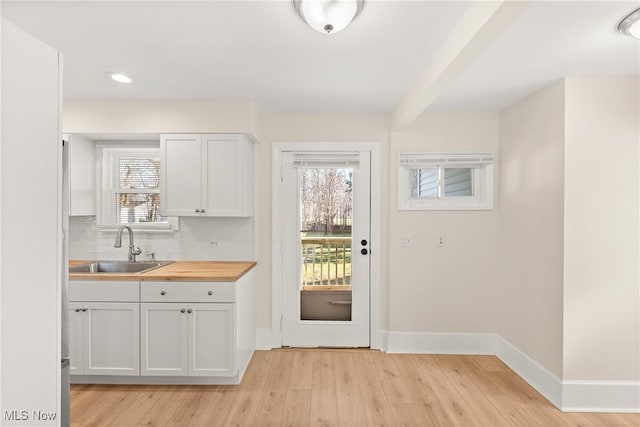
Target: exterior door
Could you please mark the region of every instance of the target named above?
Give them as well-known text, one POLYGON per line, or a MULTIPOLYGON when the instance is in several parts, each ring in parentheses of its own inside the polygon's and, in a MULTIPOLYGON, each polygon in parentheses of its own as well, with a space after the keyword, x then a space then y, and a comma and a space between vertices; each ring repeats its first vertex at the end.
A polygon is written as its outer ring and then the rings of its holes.
POLYGON ((370 262, 369 251, 370 229, 370 151, 297 151, 282 153, 281 210, 283 302, 282 333, 282 346, 368 347, 370 332, 370 262))

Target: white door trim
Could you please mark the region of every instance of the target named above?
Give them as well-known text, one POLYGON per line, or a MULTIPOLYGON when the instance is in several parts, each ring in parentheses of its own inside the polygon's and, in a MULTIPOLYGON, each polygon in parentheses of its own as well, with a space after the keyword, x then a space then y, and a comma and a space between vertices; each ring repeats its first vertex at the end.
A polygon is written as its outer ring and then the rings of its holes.
POLYGON ((272 313, 272 348, 282 348, 282 331, 281 326, 282 312, 282 268, 279 256, 283 245, 280 226, 281 194, 280 188, 281 176, 281 154, 285 151, 302 151, 307 150, 320 151, 359 150, 370 151, 371 155, 371 221, 370 250, 371 264, 370 287, 370 348, 375 349, 383 349, 380 340, 380 294, 381 238, 381 148, 380 143, 364 143, 314 142, 310 143, 288 142, 273 143, 272 168, 272 313))

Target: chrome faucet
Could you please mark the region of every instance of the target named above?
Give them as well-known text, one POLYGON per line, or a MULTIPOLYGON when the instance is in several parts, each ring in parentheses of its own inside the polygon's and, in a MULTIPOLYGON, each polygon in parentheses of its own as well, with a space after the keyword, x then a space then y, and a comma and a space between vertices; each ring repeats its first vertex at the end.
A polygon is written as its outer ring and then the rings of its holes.
POLYGON ((142 252, 140 248, 134 246, 134 241, 133 232, 130 227, 125 225, 126 226, 121 226, 118 230, 115 242, 114 247, 120 248, 122 244, 122 233, 124 229, 128 229, 129 239, 129 245, 128 262, 134 262, 136 261, 135 257, 141 254, 142 252))

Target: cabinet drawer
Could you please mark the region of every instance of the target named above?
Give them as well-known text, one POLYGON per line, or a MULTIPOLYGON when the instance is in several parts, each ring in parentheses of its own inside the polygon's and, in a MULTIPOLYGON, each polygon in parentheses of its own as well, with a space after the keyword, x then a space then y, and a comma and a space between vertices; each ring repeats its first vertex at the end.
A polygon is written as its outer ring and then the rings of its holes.
POLYGON ((69 281, 69 301, 74 301, 81 302, 85 301, 100 302, 139 302, 139 282, 135 281, 97 281, 69 281))
POLYGON ((146 281, 141 283, 141 301, 146 302, 235 302, 235 283, 231 282, 148 282, 146 281))

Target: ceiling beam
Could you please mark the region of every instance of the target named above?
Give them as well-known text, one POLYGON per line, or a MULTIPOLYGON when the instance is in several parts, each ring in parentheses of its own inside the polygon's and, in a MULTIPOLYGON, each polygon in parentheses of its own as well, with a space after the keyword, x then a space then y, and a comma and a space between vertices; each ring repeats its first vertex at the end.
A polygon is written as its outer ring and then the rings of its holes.
POLYGON ((401 128, 408 125, 427 109, 430 105, 464 70, 469 65, 506 30, 513 21, 529 6, 530 2, 513 0, 486 1, 476 0, 458 22, 430 62, 422 71, 410 90, 395 108, 392 113, 392 125, 394 129, 401 128))

